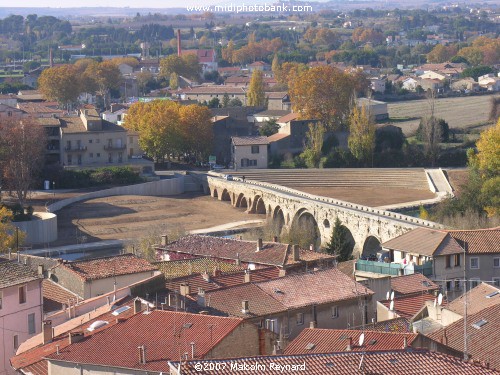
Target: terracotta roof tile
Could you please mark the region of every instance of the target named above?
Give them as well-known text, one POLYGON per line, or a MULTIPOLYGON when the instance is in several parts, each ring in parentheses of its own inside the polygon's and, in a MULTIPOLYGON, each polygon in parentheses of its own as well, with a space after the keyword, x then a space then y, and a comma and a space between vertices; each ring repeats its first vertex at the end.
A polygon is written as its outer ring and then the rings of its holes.
POLYGON ((422 228, 416 228, 404 234, 383 243, 382 246, 387 249, 403 251, 409 253, 429 256, 433 256, 437 251, 442 252, 441 246, 451 247, 446 250, 446 254, 457 253, 461 253, 464 251, 455 240, 444 242, 445 238, 448 236, 446 232, 422 228))
MULTIPOLYGON (((305 364, 305 373, 323 375, 329 374, 356 375, 360 374, 360 363, 363 363, 364 374, 407 375, 438 374, 469 375, 490 374, 498 374, 496 371, 465 362, 458 358, 439 353, 422 350, 375 352, 351 352, 286 356, 269 356, 237 358, 218 360, 190 361, 182 364, 181 371, 183 375, 204 375, 213 374, 214 372, 197 370, 195 366, 198 362, 203 366, 210 364, 218 365, 217 374, 246 375, 250 372, 245 366, 257 366, 252 374, 285 373, 290 374, 304 372, 299 370, 289 371, 284 367, 277 369, 276 365, 286 366, 305 364), (241 364, 241 368, 233 366, 241 364)), ((172 366, 179 367, 179 362, 173 362, 172 366)))
POLYGON ((371 331, 388 332, 395 332, 404 333, 413 332, 410 321, 406 318, 402 317, 391 319, 379 322, 375 322, 364 326, 352 327, 351 328, 356 330, 367 329, 371 331))
POLYGON ((36 272, 29 267, 16 261, 10 261, 0 257, 0 289, 25 283, 40 279, 36 272))
MULTIPOLYGON (((498 338, 498 332, 500 325, 500 304, 496 304, 467 315, 467 323, 468 335, 467 348, 471 359, 483 361, 489 363, 490 367, 500 371, 500 341, 498 338), (482 320, 487 322, 480 327, 476 328, 475 325, 482 320)), ((460 319, 444 328, 427 335, 429 337, 434 340, 442 343, 458 351, 463 352, 464 348, 464 319, 460 319)))
POLYGON ((68 305, 70 301, 77 302, 80 298, 75 294, 49 279, 44 279, 42 283, 43 297, 43 309, 45 313, 54 311, 62 309, 63 305, 68 305))
POLYGON ((243 136, 241 137, 232 137, 232 143, 237 146, 256 145, 267 145, 269 142, 268 137, 264 136, 243 136))
POLYGON ((114 276, 131 274, 136 273, 152 271, 156 271, 158 268, 147 261, 132 254, 121 255, 87 260, 64 263, 62 263, 56 267, 64 267, 72 271, 85 280, 92 280, 101 279, 114 276))
POLYGON ((494 286, 485 283, 481 283, 476 287, 468 291, 467 295, 463 295, 455 299, 447 305, 447 309, 463 316, 464 314, 464 303, 467 299, 468 314, 475 314, 483 309, 500 303, 500 289, 494 286), (499 293, 488 298, 487 296, 499 291, 499 293))
POLYGON ((493 253, 497 254, 500 253, 500 227, 496 227, 498 228, 475 230, 464 230, 448 231, 449 234, 463 246, 465 247, 468 254, 484 254, 493 253))
MULTIPOLYGON (((417 294, 399 297, 394 299, 394 312, 401 317, 408 318, 410 319, 418 312, 424 307, 426 301, 434 301, 435 297, 434 295, 427 293, 417 294)), ((389 308, 391 300, 383 300, 385 301, 380 301, 385 307, 389 308)))
POLYGON ((287 123, 291 121, 296 120, 299 118, 300 114, 298 113, 290 113, 282 117, 280 117, 277 121, 277 123, 287 123))
POLYGON ((359 345, 359 340, 363 331, 359 330, 352 330, 306 328, 285 348, 284 355, 290 355, 320 353, 326 353, 346 351, 351 339, 351 351, 374 351, 395 350, 402 349, 404 345, 404 339, 407 338, 407 345, 410 347, 419 334, 411 333, 398 333, 364 330, 364 342, 362 346, 359 345))
POLYGON ((391 289, 395 291, 396 294, 403 295, 426 292, 428 292, 439 289, 439 286, 429 279, 423 275, 419 273, 413 273, 415 274, 401 276, 397 277, 391 278, 391 289))
POLYGON ((205 271, 212 271, 215 267, 222 272, 227 272, 240 271, 246 268, 243 266, 211 258, 202 257, 202 258, 185 259, 168 261, 157 262, 153 263, 165 276, 167 279, 172 278, 187 276, 191 274, 204 272, 205 271))
POLYGON ((244 322, 240 319, 205 315, 155 310, 148 314, 141 313, 89 337, 84 340, 60 349, 59 355, 55 354, 46 355, 48 359, 124 368, 169 372, 168 360, 178 359, 180 355, 186 352, 191 352, 191 342, 195 342, 195 358, 202 358, 226 336, 244 322), (138 347, 144 345, 146 349, 147 360, 146 364, 140 364, 138 360, 138 347))

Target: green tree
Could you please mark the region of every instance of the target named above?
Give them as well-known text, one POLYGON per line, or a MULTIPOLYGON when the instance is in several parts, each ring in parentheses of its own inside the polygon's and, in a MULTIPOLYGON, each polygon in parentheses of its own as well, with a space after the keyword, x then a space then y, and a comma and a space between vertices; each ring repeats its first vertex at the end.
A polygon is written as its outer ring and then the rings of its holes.
POLYGON ((229 101, 228 107, 242 107, 243 105, 243 104, 239 98, 234 98, 229 101))
POLYGON ((218 108, 220 103, 219 99, 216 97, 212 98, 208 103, 208 107, 211 108, 218 108))
POLYGON ((122 76, 118 68, 114 62, 110 61, 104 61, 99 63, 97 62, 90 63, 85 70, 84 75, 84 79, 88 82, 89 92, 93 92, 102 97, 103 99, 105 108, 109 102, 108 98, 110 93, 110 90, 119 88, 122 81, 122 76))
POLYGON ((358 105, 354 105, 349 120, 349 129, 350 131, 348 139, 348 145, 349 149, 356 159, 366 164, 372 159, 375 146, 375 134, 376 128, 371 116, 363 104, 360 109, 358 105))
POLYGON ((303 152, 300 156, 305 161, 307 168, 318 168, 321 160, 323 143, 324 140, 325 128, 322 123, 308 123, 308 131, 306 134, 306 146, 303 152))
POLYGON ((349 240, 348 235, 348 230, 342 223, 337 216, 332 232, 331 239, 327 245, 325 250, 328 254, 337 255, 337 261, 341 262, 346 261, 352 259, 352 255, 353 245, 349 240))
POLYGON ((265 76, 261 70, 254 70, 250 81, 249 88, 247 94, 247 105, 250 106, 260 107, 264 106, 266 98, 265 99, 264 81, 263 77, 265 76))
POLYGON ((224 93, 222 101, 222 106, 223 108, 227 108, 229 106, 230 100, 229 96, 226 91, 226 93, 224 93))
POLYGON ((13 217, 12 212, 8 210, 6 206, 0 206, 0 253, 7 252, 9 248, 13 249, 18 242, 20 245, 25 237, 25 233, 21 231, 16 232, 14 225, 12 225, 12 221, 13 217))
POLYGON ((270 136, 277 133, 278 132, 280 127, 276 119, 272 119, 270 120, 265 122, 259 129, 259 134, 263 136, 270 136))
POLYGON ((174 90, 178 89, 179 85, 179 76, 177 73, 173 72, 170 75, 169 80, 169 84, 170 88, 174 90))
POLYGON ((159 76, 162 78, 169 78, 172 73, 194 80, 199 79, 201 72, 201 68, 197 56, 194 54, 188 54, 181 57, 176 55, 172 55, 168 56, 160 61, 160 72, 159 76))

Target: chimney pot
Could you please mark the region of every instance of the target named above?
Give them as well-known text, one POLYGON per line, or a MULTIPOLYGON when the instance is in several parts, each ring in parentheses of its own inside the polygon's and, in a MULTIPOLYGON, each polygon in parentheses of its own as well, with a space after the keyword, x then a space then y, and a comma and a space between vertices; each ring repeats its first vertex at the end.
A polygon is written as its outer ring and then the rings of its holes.
POLYGON ((161 245, 163 246, 167 246, 168 244, 168 236, 166 235, 162 235, 161 238, 161 245))
POLYGON ((308 327, 312 329, 317 328, 317 322, 315 321, 311 321, 310 324, 311 325, 308 327))
POLYGON ((274 243, 278 242, 278 237, 277 236, 273 236, 273 242, 276 242, 274 243))
POLYGON ((312 244, 310 244, 309 250, 311 251, 315 251, 314 245, 312 244))
POLYGON ((69 344, 71 344, 79 342, 83 340, 84 338, 84 332, 70 332, 68 336, 69 338, 69 344))
POLYGON ((202 275, 202 276, 205 281, 210 282, 210 276, 206 270, 202 275))
POLYGON ((53 339, 53 335, 52 322, 51 320, 47 320, 43 322, 43 344, 46 344, 52 341, 53 339))
POLYGON ((215 268, 214 266, 213 275, 215 277, 216 277, 220 275, 221 273, 222 272, 218 269, 217 265, 215 268))
POLYGON ((298 245, 293 245, 292 248, 292 260, 295 261, 295 262, 300 260, 300 256, 299 247, 298 245))
POLYGON ((41 263, 39 266, 38 264, 38 274, 39 276, 43 276, 44 274, 44 267, 41 263))
POLYGON ((138 298, 137 297, 134 301, 134 314, 136 314, 140 312, 141 310, 142 303, 140 299, 138 298))
POLYGON ((349 343, 346 349, 346 351, 352 351, 353 347, 352 337, 350 337, 348 338, 349 342, 349 343))
POLYGON ((403 349, 407 349, 408 345, 407 337, 405 335, 403 342, 403 349))
POLYGON ((247 300, 243 300, 242 303, 242 313, 244 314, 248 314, 249 312, 249 301, 247 300))
POLYGON ((138 346, 139 352, 139 363, 141 364, 145 364, 147 363, 146 358, 146 349, 144 345, 140 346, 138 346))
POLYGON ((206 307, 205 290, 201 288, 200 288, 198 292, 197 298, 197 302, 199 306, 206 307))
POLYGON ((188 284, 181 284, 180 287, 180 294, 183 296, 189 295, 190 293, 190 285, 188 284))
POLYGON ((262 238, 259 238, 257 242, 257 250, 256 250, 257 252, 262 250, 263 248, 263 242, 262 238))
POLYGON ((248 268, 245 272, 244 277, 244 282, 247 283, 251 282, 251 274, 249 269, 248 268))

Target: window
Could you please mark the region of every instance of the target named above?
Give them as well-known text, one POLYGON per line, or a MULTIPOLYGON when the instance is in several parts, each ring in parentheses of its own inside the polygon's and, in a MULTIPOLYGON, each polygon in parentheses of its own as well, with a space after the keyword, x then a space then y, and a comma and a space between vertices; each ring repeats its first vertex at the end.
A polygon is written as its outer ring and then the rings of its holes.
POLYGON ((3 293, 1 290, 0 292, 0 311, 2 308, 3 297, 3 293))
POLYGON ((333 318, 337 318, 339 317, 339 313, 338 306, 332 306, 331 309, 331 317, 333 318))
POLYGON ((241 160, 241 164, 240 162, 241 167, 247 167, 248 163, 248 159, 244 158, 242 159, 241 160))
POLYGON ((497 257, 493 259, 493 267, 496 268, 500 268, 500 258, 498 257, 497 257))
POLYGON ((16 351, 19 347, 19 340, 18 335, 14 335, 13 338, 13 342, 14 348, 16 351))
POLYGON ((8 117, 12 117, 12 111, 8 111, 7 113, 8 117))
POLYGON ((276 324, 276 320, 274 319, 266 319, 266 328, 271 331, 275 332, 276 324))
POLYGON ((77 161, 78 165, 81 165, 82 163, 82 156, 80 153, 77 157, 77 161))
POLYGON ((120 152, 118 154, 118 162, 121 163, 123 162, 123 154, 124 153, 120 152))
POLYGON ((454 282, 454 286, 455 290, 460 290, 460 279, 455 279, 454 282))
POLYGON ((93 140, 91 139, 89 139, 89 144, 92 144, 93 142, 93 140))
POLYGON ((479 285, 480 279, 476 278, 471 278, 470 281, 471 289, 477 287, 479 285))
POLYGON ((109 153, 108 156, 108 162, 111 163, 113 162, 113 158, 111 153, 109 153))
POLYGON ((477 257, 474 257, 470 258, 470 269, 479 269, 479 258, 477 257))
POLYGON ((257 166, 257 160, 248 160, 248 166, 257 166))
POLYGON ((100 158, 98 157, 100 157, 100 153, 96 153, 96 157, 100 158))
POLYGON ((455 267, 459 267, 461 264, 461 254, 455 254, 454 257, 454 263, 455 267))
POLYGON ((27 289, 26 285, 22 286, 20 286, 18 290, 19 298, 19 303, 21 304, 26 303, 26 299, 27 289))
POLYGON ((259 152, 259 146, 257 145, 252 145, 251 148, 251 153, 254 154, 258 154, 259 152))
POLYGON ((68 165, 71 165, 72 163, 72 156, 73 155, 69 154, 67 156, 67 161, 68 165))
POLYGON ((36 333, 35 318, 35 313, 32 313, 28 315, 28 333, 30 334, 34 334, 36 333))
POLYGON ((447 281, 446 284, 446 289, 447 291, 451 291, 452 286, 452 282, 451 281, 447 281))
POLYGON ((94 154, 92 153, 90 153, 89 156, 89 158, 93 158, 94 154))
POLYGON ((445 267, 447 268, 451 268, 451 255, 446 255, 445 261, 446 261, 445 267))
POLYGON ((304 314, 302 313, 297 313, 297 325, 303 325, 304 323, 304 314))
MULTIPOLYGON (((493 278, 493 285, 497 287, 500 287, 500 278, 493 278)), ((0 300, 0 309, 1 307, 1 298, 0 300)))

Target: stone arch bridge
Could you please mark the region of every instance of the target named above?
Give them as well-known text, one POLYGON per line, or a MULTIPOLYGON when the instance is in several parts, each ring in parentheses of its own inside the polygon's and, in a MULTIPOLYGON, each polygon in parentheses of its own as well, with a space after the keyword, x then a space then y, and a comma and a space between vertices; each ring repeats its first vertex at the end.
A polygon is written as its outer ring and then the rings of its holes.
POLYGON ((337 217, 349 231, 354 242, 353 253, 371 254, 380 248, 380 244, 417 227, 425 227, 438 229, 442 226, 436 223, 396 213, 330 198, 313 195, 278 185, 255 181, 244 181, 235 177, 231 180, 227 180, 219 176, 209 176, 206 177, 210 194, 213 198, 230 203, 233 207, 242 208, 249 214, 265 214, 267 219, 272 219, 279 229, 285 228, 290 229, 294 223, 300 224, 302 219, 307 218, 315 224, 320 235, 322 245, 330 240, 333 226, 337 217))

